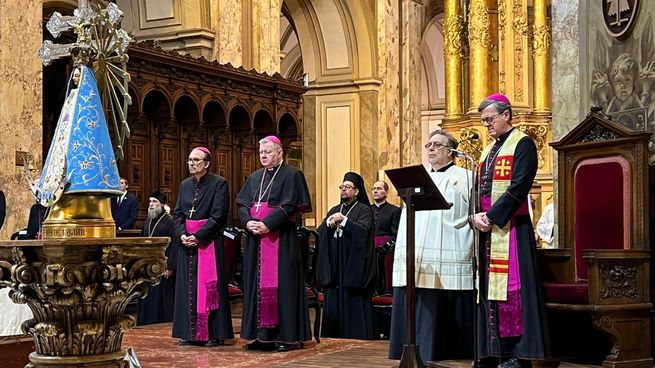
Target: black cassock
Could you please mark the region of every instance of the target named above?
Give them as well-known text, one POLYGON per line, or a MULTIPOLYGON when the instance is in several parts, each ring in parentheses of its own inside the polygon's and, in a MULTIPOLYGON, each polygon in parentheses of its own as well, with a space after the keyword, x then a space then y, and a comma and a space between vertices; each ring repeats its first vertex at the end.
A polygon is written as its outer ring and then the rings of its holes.
MULTIPOLYGON (((520 283, 521 281, 521 295, 523 332, 521 336, 504 338, 500 336, 498 323, 494 323, 492 328, 490 321, 499 321, 498 312, 498 302, 488 300, 488 261, 490 232, 480 233, 479 250, 479 284, 480 302, 478 306, 478 342, 480 357, 518 357, 528 359, 543 359, 549 355, 549 342, 546 318, 545 302, 536 260, 537 247, 531 219, 529 215, 516 215, 517 211, 524 203, 527 198, 538 168, 537 150, 535 144, 531 139, 524 137, 518 143, 514 153, 514 166, 511 183, 505 194, 500 197, 485 214, 497 226, 504 226, 513 220, 516 232, 520 283)), ((493 175, 487 171, 486 162, 481 165, 480 182, 480 196, 490 196, 493 175)), ((499 137, 487 157, 494 157, 509 135, 511 131, 499 137)))
POLYGON ((321 335, 327 337, 351 338, 360 339, 375 339, 373 308, 371 300, 374 283, 375 270, 373 213, 369 205, 356 201, 348 206, 337 205, 329 211, 319 228, 319 246, 317 263, 318 277, 323 287, 325 298, 323 305, 324 310, 322 324, 321 335), (336 229, 329 228, 326 223, 326 218, 339 211, 349 219, 341 230, 341 236, 335 238, 336 229))
MULTIPOLYGON (((168 280, 162 276, 160 283, 154 286, 148 284, 148 294, 145 298, 138 301, 137 306, 137 324, 142 325, 169 322, 173 321, 175 286, 175 271, 172 275, 168 280)), ((164 212, 158 218, 152 219, 148 218, 145 222, 142 231, 141 236, 146 237, 170 237, 171 241, 166 250, 167 264, 167 269, 176 271, 179 242, 179 237, 175 237, 175 225, 172 217, 164 212)))
POLYGON ((296 229, 301 213, 311 211, 311 202, 305 178, 302 172, 291 166, 282 164, 276 175, 274 170, 259 169, 249 176, 238 196, 236 202, 239 206, 239 220, 244 227, 249 220, 259 220, 250 215, 250 209, 263 191, 262 200, 275 210, 262 220, 271 232, 279 232, 278 271, 278 287, 277 292, 279 324, 275 327, 269 328, 259 327, 259 277, 260 237, 249 232, 243 260, 243 276, 244 298, 241 337, 245 339, 256 339, 263 342, 274 342, 291 343, 311 340, 311 335, 302 256, 297 240, 296 229), (273 179, 268 191, 264 190, 273 179), (266 172, 266 176, 262 182, 262 177, 266 172))
MULTIPOLYGON (((185 221, 190 215, 192 207, 194 211, 190 218, 194 220, 208 219, 207 223, 194 234, 201 244, 205 244, 214 239, 216 266, 218 276, 218 295, 219 309, 210 312, 209 319, 209 339, 230 339, 234 337, 231 318, 230 302, 228 294, 228 282, 225 271, 224 247, 222 237, 222 232, 228 216, 229 204, 228 186, 226 180, 220 176, 209 172, 198 183, 193 176, 186 179, 181 183, 177 202, 174 213, 176 231, 175 236, 179 239, 181 235, 186 233, 185 221)), ((175 302, 173 326, 173 336, 186 340, 195 341, 197 332, 197 289, 198 251, 197 247, 187 247, 180 243, 178 250, 178 258, 176 270, 175 302)))
POLYGON ((371 208, 373 211, 375 227, 375 236, 390 236, 392 240, 395 240, 398 230, 401 212, 399 207, 387 202, 386 202, 379 206, 372 204, 371 208))

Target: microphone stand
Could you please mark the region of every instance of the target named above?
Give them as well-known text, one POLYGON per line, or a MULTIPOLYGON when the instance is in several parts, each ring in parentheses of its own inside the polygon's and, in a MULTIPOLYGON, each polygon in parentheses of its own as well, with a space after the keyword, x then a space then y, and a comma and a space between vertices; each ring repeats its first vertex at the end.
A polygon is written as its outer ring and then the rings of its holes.
POLYGON ((476 285, 478 266, 479 236, 479 231, 473 226, 473 216, 480 210, 480 205, 478 191, 478 162, 472 157, 461 151, 455 151, 457 157, 466 159, 472 166, 472 183, 469 200, 469 225, 473 231, 473 252, 472 256, 473 300, 473 361, 471 367, 476 368, 480 367, 478 336, 478 318, 477 313, 478 289, 476 285))

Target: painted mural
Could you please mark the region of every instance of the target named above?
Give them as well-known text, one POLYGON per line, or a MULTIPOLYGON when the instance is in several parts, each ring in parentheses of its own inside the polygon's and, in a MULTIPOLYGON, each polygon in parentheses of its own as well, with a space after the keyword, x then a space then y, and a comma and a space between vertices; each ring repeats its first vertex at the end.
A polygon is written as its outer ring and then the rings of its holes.
MULTIPOLYGON (((655 0, 614 0, 589 1, 589 44, 588 53, 591 73, 590 84, 590 97, 593 105, 602 106, 606 113, 616 120, 636 130, 655 132, 655 27, 651 24, 655 19, 650 9, 655 9, 655 0)), ((651 138, 651 151, 655 153, 655 138, 651 138)), ((651 154, 651 164, 655 163, 655 154, 651 154)))

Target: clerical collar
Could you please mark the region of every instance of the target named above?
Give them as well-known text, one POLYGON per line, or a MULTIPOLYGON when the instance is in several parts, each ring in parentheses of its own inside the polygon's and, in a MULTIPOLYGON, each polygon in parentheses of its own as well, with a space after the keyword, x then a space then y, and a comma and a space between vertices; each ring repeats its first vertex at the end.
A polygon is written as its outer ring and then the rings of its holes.
POLYGON ((444 172, 450 168, 451 167, 455 165, 454 161, 450 161, 448 164, 436 170, 433 168, 431 168, 431 172, 444 172))
POLYGON ((511 133, 515 128, 513 126, 510 130, 500 136, 496 139, 496 143, 500 143, 501 144, 508 138, 511 133))
POLYGON ((379 208, 380 208, 386 204, 387 203, 386 199, 385 201, 379 204, 375 202, 374 203, 375 206, 379 208))
POLYGON ((277 165, 273 167, 269 168, 266 168, 266 171, 271 172, 277 168, 282 165, 283 161, 281 162, 277 165))
POLYGON ((348 204, 343 201, 341 203, 342 206, 347 207, 351 206, 356 203, 358 202, 356 198, 355 200, 348 204))
POLYGON ((203 181, 208 177, 209 171, 208 171, 199 179, 196 178, 194 174, 194 177, 198 183, 202 182, 203 181))

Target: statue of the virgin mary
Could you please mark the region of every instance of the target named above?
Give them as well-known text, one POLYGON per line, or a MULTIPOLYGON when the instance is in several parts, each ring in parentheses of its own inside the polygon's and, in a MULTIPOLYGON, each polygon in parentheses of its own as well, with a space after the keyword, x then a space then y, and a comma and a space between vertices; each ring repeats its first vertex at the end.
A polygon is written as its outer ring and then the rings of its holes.
POLYGON ((109 198, 123 193, 119 188, 120 179, 112 144, 95 76, 92 70, 83 64, 75 68, 71 76, 66 99, 58 120, 53 140, 35 194, 42 205, 53 208, 44 224, 44 237, 49 238, 72 237, 103 237, 116 235, 110 209, 109 198), (71 219, 84 220, 80 227, 69 223, 71 219))
POLYGON ((77 35, 76 43, 69 44, 56 44, 46 39, 38 54, 45 65, 58 58, 72 56, 76 68, 71 75, 64 105, 60 114, 53 139, 38 183, 29 182, 38 202, 51 209, 43 225, 43 238, 70 238, 115 237, 115 227, 111 212, 110 198, 122 194, 119 185, 120 179, 115 155, 122 157, 124 140, 129 136, 129 127, 126 120, 126 111, 131 102, 128 91, 129 76, 126 65, 128 59, 127 50, 132 39, 119 26, 124 13, 111 1, 104 9, 85 0, 80 0, 78 9, 70 16, 54 12, 46 27, 56 39, 65 30, 73 30, 77 35), (106 113, 113 119, 117 145, 115 152, 109 132, 106 113))

